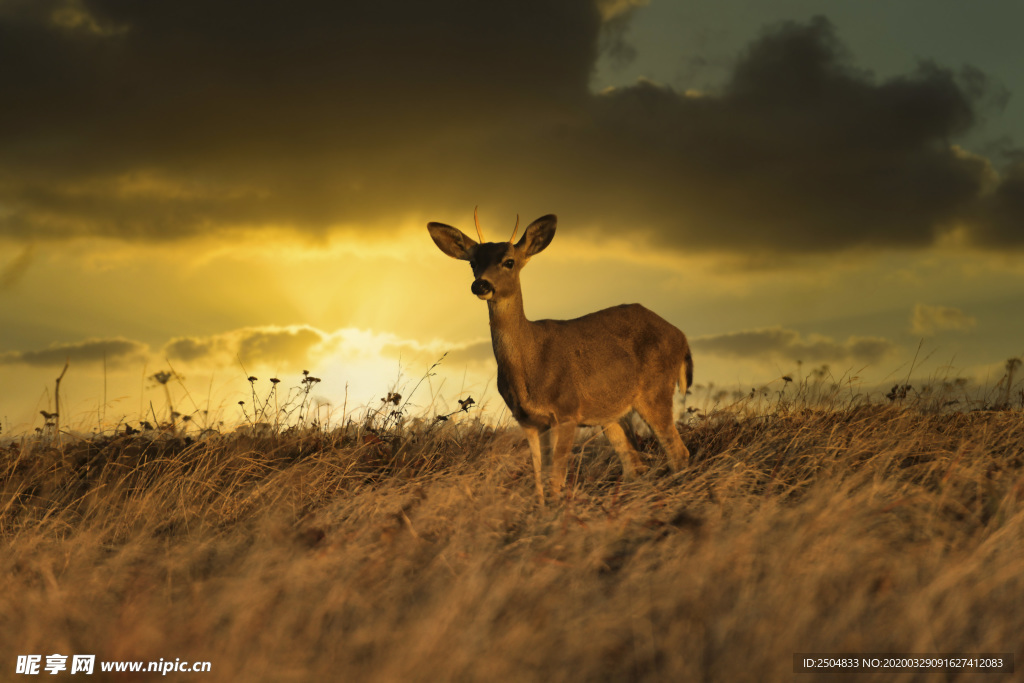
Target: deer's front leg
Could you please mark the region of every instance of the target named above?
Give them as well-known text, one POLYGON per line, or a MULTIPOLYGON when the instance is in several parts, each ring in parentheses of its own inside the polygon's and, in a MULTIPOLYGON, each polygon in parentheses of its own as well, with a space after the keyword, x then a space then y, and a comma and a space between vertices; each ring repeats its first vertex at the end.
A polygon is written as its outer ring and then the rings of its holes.
POLYGON ((577 425, 571 422, 565 422, 555 425, 550 431, 552 442, 552 465, 551 484, 553 493, 556 497, 561 491, 566 479, 568 457, 572 448, 577 425))
POLYGON ((544 486, 542 474, 543 470, 543 457, 541 448, 540 435, 539 431, 536 427, 521 425, 524 431, 531 451, 534 469, 537 492, 540 504, 544 506, 544 486))

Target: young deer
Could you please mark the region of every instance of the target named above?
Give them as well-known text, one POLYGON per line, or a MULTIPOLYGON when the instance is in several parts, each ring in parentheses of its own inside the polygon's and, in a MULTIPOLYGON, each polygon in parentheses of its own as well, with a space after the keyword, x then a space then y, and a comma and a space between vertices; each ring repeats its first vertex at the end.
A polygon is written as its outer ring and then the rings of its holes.
POLYGON ((532 453, 538 495, 544 500, 543 469, 551 466, 550 488, 557 497, 565 481, 568 457, 578 425, 600 425, 620 456, 625 478, 634 478, 640 463, 619 421, 633 409, 650 425, 667 453, 670 466, 675 472, 687 463, 689 454, 675 427, 673 417, 673 394, 677 383, 683 394, 691 383, 693 364, 687 339, 680 330, 639 304, 626 304, 602 310, 571 320, 526 320, 519 274, 531 257, 545 249, 555 235, 556 215, 545 215, 529 225, 518 243, 512 244, 516 231, 508 242, 485 242, 474 210, 479 243, 452 226, 434 222, 427 224, 430 235, 442 252, 454 258, 469 261, 475 278, 470 291, 487 302, 493 349, 498 367, 497 388, 526 435, 532 453), (548 442, 542 450, 541 438, 548 442))

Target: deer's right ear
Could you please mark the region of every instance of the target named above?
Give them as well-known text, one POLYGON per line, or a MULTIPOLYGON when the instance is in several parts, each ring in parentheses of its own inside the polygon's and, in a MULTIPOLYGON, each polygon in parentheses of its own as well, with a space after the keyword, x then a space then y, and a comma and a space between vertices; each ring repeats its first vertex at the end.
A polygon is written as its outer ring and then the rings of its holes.
POLYGON ((430 222, 427 227, 433 240, 440 250, 451 257, 462 260, 470 260, 470 251, 478 243, 457 229, 448 225, 435 222, 430 222))

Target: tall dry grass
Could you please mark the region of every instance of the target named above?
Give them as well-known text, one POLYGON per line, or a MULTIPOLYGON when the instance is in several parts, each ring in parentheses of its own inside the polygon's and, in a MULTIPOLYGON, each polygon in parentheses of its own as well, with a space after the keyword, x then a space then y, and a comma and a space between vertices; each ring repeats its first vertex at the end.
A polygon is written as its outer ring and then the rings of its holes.
MULTIPOLYGON (((793 674, 795 652, 1013 653, 1024 664, 1024 418, 1019 410, 953 412, 913 405, 777 401, 690 417, 682 433, 694 457, 689 470, 670 478, 652 453, 652 470, 639 481, 622 484, 616 458, 599 438, 579 442, 566 499, 542 509, 535 503, 529 453, 517 429, 495 430, 471 419, 409 426, 376 435, 357 428, 258 430, 197 440, 159 431, 61 443, 38 437, 7 445, 0 455, 0 678, 12 678, 18 654, 96 654, 100 660, 199 660, 213 663, 210 674, 170 675, 168 679, 224 681, 395 680, 694 680, 719 681, 833 680, 832 673, 793 674)), ((891 672, 857 675, 856 680, 937 680, 943 676, 891 672)))

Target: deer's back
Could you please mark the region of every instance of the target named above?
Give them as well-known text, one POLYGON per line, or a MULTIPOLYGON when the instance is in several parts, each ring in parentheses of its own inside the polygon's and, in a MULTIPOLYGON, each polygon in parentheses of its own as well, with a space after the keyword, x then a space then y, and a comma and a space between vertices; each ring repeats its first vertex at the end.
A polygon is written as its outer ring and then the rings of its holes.
POLYGON ((673 357, 677 355, 681 359, 687 348, 686 336, 676 327, 642 305, 633 303, 620 305, 602 310, 571 320, 541 320, 534 323, 542 346, 547 346, 549 355, 561 355, 559 347, 569 355, 578 358, 586 355, 607 356, 610 350, 615 350, 641 362, 663 356, 673 357), (572 343, 562 343, 567 340, 572 343))

